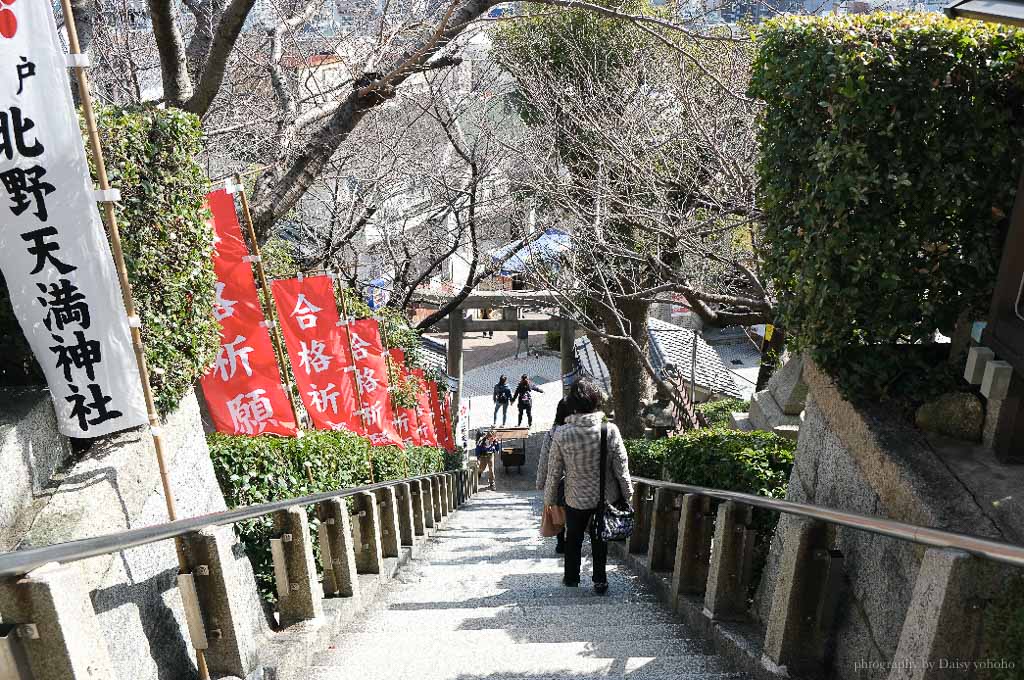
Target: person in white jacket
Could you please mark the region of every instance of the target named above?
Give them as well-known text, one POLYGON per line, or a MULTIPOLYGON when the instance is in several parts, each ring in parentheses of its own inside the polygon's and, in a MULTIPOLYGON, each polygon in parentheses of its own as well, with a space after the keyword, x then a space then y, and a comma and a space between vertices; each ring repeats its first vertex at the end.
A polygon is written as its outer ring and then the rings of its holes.
MULTIPOLYGON (((566 418, 570 413, 566 399, 562 399, 557 404, 554 424, 545 437, 542 443, 538 464, 538 468, 536 480, 536 489, 544 491, 547 483, 548 465, 548 456, 551 443, 557 429, 565 424, 566 418)), ((564 554, 565 527, 557 534, 555 552, 559 554, 564 554)), ((562 502, 558 504, 564 504, 564 489, 560 480, 557 498, 562 502)))
POLYGON ((593 561, 593 583, 596 594, 605 594, 608 588, 606 573, 607 544, 598 534, 592 521, 600 500, 601 438, 602 425, 607 427, 607 464, 605 486, 605 502, 612 504, 631 497, 633 489, 625 446, 618 428, 612 423, 605 424, 605 414, 600 409, 605 397, 599 387, 589 379, 581 379, 573 385, 567 398, 569 408, 573 413, 554 434, 548 452, 545 505, 553 505, 558 501, 557 484, 564 474, 565 481, 566 539, 563 583, 569 587, 579 587, 582 545, 585 533, 590 533, 593 561))

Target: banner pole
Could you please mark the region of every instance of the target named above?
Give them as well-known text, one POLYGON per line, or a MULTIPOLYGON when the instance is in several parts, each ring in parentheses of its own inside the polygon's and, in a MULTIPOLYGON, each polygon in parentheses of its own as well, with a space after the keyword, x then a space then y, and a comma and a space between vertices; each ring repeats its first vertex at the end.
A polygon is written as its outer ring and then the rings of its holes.
MULTIPOLYGON (((350 358, 353 369, 353 377, 356 394, 359 401, 360 415, 365 430, 367 421, 365 413, 366 404, 363 398, 361 384, 360 384, 352 340, 351 329, 351 320, 348 314, 348 307, 345 295, 345 289, 339 286, 341 293, 341 306, 350 358)), ((376 483, 375 480, 373 460, 373 448, 371 443, 369 458, 370 484, 376 483)))
POLYGON ((239 189, 240 201, 250 246, 250 251, 255 257, 256 268, 263 295, 264 316, 270 324, 271 337, 277 358, 280 365, 287 393, 296 423, 297 428, 301 429, 302 424, 299 415, 299 411, 292 388, 292 383, 289 377, 289 366, 278 326, 274 301, 266 275, 261 252, 257 239, 247 197, 247 193, 242 181, 242 173, 234 173, 233 178, 239 189))
MULTIPOLYGON (((108 231, 112 253, 118 277, 144 396, 168 517, 172 521, 177 520, 177 511, 166 464, 164 444, 160 429, 161 422, 156 408, 141 336, 141 326, 134 303, 113 202, 103 201, 103 215, 108 231)), ((75 64, 79 94, 98 183, 100 190, 106 192, 110 187, 91 98, 88 75, 85 66, 75 64)), ((68 39, 69 51, 73 56, 82 54, 70 0, 60 0, 68 39)), ((189 572, 182 539, 177 537, 175 543, 180 573, 185 574, 189 572)), ((203 650, 196 648, 197 671, 202 680, 208 680, 209 674, 203 650)))

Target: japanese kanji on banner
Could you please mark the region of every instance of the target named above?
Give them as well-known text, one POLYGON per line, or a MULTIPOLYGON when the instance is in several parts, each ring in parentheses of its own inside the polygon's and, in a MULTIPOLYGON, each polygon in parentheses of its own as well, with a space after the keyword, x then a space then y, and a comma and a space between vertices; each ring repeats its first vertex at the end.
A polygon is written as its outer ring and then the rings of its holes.
POLYGON ((423 370, 415 367, 411 372, 419 381, 421 388, 418 393, 418 405, 416 410, 419 422, 419 433, 422 445, 435 447, 439 445, 433 421, 433 410, 431 405, 428 381, 423 370))
POLYGON ((294 376, 305 406, 316 428, 326 430, 347 430, 361 435, 365 432, 361 418, 357 413, 360 409, 357 398, 345 332, 339 325, 339 317, 334 295, 334 282, 328 275, 297 279, 277 280, 270 283, 294 376))
POLYGON ((142 388, 115 266, 96 204, 77 115, 72 101, 66 64, 50 2, 6 2, 3 7, 3 37, 0 41, 0 178, 6 199, 0 229, 0 264, 17 318, 46 377, 62 434, 76 437, 97 437, 148 422, 142 388))
POLYGON ((448 451, 453 451, 455 448, 454 442, 445 412, 444 402, 437 384, 432 381, 428 381, 427 386, 429 393, 429 398, 431 409, 432 418, 438 443, 438 445, 448 451))
POLYGON ((375 445, 393 445, 404 446, 404 442, 395 429, 393 412, 388 391, 387 367, 378 322, 373 319, 361 319, 349 323, 347 329, 351 336, 352 353, 361 392, 362 406, 361 412, 369 439, 375 445))
POLYGON ((247 247, 242 237, 232 196, 222 189, 208 194, 215 236, 216 251, 214 264, 217 281, 213 314, 221 325, 221 347, 214 365, 201 380, 202 389, 217 430, 224 433, 251 435, 270 433, 296 437, 298 426, 281 378, 273 347, 260 305, 247 247))
MULTIPOLYGON (((417 409, 394 405, 393 408, 395 416, 394 422, 396 430, 407 444, 417 446, 422 445, 422 439, 417 409)), ((404 379, 407 375, 404 351, 399 348, 391 348, 389 352, 392 362, 404 379)))

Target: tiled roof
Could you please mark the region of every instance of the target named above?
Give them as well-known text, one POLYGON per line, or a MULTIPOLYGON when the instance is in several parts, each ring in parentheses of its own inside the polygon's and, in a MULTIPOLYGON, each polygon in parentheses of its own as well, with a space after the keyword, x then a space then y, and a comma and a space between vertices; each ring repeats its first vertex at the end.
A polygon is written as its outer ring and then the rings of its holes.
MULTIPOLYGON (((685 383, 691 380, 692 351, 696 341, 696 385, 705 391, 716 395, 735 397, 749 397, 754 388, 748 373, 759 365, 760 356, 753 344, 745 340, 729 340, 712 346, 695 332, 654 318, 649 318, 649 327, 651 362, 659 372, 668 364, 673 364, 685 383)), ((577 362, 584 371, 602 383, 606 390, 611 388, 607 368, 587 338, 580 338, 575 345, 577 362)), ((756 369, 752 377, 756 382, 756 369)))
POLYGON ((429 338, 421 336, 421 350, 420 355, 422 362, 424 368, 437 370, 444 374, 447 374, 447 348, 445 344, 429 338))

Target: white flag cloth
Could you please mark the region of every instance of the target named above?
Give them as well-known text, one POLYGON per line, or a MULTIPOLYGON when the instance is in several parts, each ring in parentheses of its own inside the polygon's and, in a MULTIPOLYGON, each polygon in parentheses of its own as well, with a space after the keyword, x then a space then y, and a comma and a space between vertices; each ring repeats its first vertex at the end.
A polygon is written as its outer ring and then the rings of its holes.
POLYGON ((51 3, 32 1, 2 5, 0 52, 0 264, 17 318, 47 379, 63 435, 94 438, 148 422, 145 404, 116 272, 92 190, 81 132, 71 96, 65 56, 60 45, 51 3))

